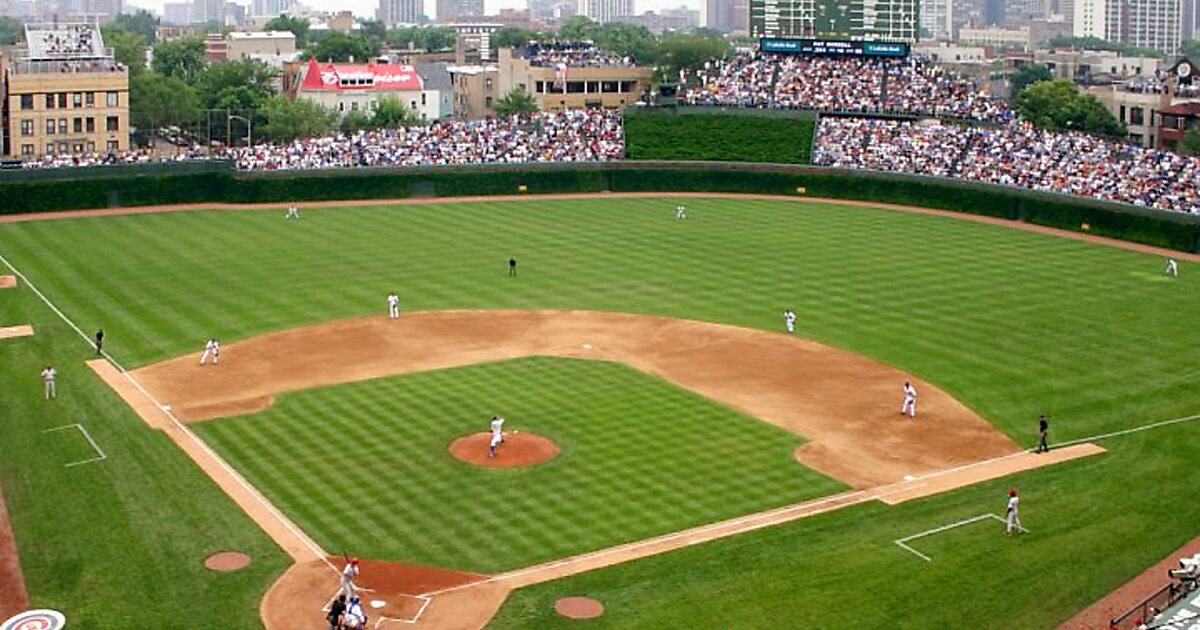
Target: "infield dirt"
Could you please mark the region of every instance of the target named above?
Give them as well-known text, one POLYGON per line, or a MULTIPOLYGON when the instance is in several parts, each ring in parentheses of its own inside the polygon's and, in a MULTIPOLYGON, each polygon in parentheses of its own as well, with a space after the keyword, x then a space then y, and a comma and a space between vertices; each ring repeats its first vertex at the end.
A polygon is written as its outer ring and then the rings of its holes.
POLYGON ((0 489, 0 622, 29 608, 29 601, 21 568, 15 539, 13 534, 5 505, 2 489, 0 489))

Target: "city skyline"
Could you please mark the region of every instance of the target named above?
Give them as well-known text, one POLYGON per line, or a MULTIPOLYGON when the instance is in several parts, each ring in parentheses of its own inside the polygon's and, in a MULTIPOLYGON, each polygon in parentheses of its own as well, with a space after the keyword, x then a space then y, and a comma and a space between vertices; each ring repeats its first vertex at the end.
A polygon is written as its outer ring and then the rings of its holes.
MULTIPOLYGON (((378 0, 309 0, 301 3, 317 9, 332 12, 350 9, 357 17, 374 18, 379 4, 378 0)), ((657 11, 685 6, 690 9, 700 11, 703 18, 704 8, 704 0, 633 0, 635 13, 639 14, 649 11, 657 11)), ((488 14, 495 15, 501 8, 525 9, 528 5, 527 0, 485 0, 485 9, 488 14)), ((151 10, 161 17, 163 13, 164 0, 126 0, 126 6, 151 10)), ((423 0, 425 14, 431 18, 436 15, 435 0, 423 0)), ((234 0, 248 6, 251 0, 234 0)))

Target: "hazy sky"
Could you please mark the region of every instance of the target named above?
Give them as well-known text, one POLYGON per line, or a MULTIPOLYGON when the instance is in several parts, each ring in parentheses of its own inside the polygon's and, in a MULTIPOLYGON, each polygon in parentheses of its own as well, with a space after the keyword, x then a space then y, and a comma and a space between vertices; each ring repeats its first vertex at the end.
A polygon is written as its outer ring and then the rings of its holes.
MULTIPOLYGON (((378 5, 378 0, 300 0, 303 4, 327 11, 351 10, 358 16, 372 18, 378 5)), ((636 12, 640 13, 644 11, 678 7, 684 5, 695 10, 703 11, 702 0, 634 0, 636 12)), ((527 8, 527 0, 485 0, 486 11, 494 15, 501 8, 527 8)), ((161 15, 164 0, 125 0, 126 4, 154 11, 161 15)), ((425 13, 432 16, 434 12, 434 0, 425 0, 425 13)), ((250 0, 232 0, 240 4, 249 5, 250 0)), ((187 0, 169 0, 173 2, 187 0)))

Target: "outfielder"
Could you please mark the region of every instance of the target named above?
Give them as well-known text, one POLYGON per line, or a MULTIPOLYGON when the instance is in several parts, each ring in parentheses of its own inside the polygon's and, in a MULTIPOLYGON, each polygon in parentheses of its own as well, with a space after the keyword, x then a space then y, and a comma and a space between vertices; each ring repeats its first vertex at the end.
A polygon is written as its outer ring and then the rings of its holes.
POLYGON ((1018 513, 1019 501, 1018 493, 1016 489, 1010 489, 1008 493, 1009 498, 1007 503, 1006 510, 1005 529, 1006 535, 1011 535, 1014 530, 1018 533, 1026 533, 1020 522, 1018 513))
POLYGON ((219 360, 220 344, 215 338, 210 338, 206 344, 200 360, 200 365, 205 365, 209 357, 212 357, 214 366, 218 364, 219 360))
POLYGON ((400 314, 399 305, 399 300, 398 296, 395 292, 391 292, 387 297, 388 310, 390 319, 398 319, 400 314))
POLYGON ((783 315, 785 323, 786 331, 790 334, 794 333, 794 327, 796 316, 792 309, 789 308, 784 310, 783 315))
POLYGON ((489 443, 489 448, 488 457, 493 459, 496 447, 503 442, 503 432, 502 428, 505 421, 503 417, 497 416, 493 416, 490 424, 491 432, 491 437, 489 443))
POLYGON ((352 558, 344 567, 341 573, 340 580, 340 585, 341 593, 350 601, 357 601, 356 593, 357 587, 353 581, 359 576, 359 562, 358 558, 352 558))
POLYGON ((300 217, 298 206, 294 204, 288 206, 287 213, 285 216, 286 219, 290 219, 292 218, 299 219, 300 217))
POLYGON ((902 415, 909 414, 910 421, 915 419, 915 405, 917 396, 917 392, 910 382, 905 381, 903 392, 904 397, 900 414, 902 415))
POLYGON ((1178 268, 1176 260, 1172 258, 1168 257, 1166 262, 1165 273, 1169 276, 1178 277, 1178 268))
POLYGON ((678 220, 687 219, 687 212, 686 207, 683 203, 676 205, 675 212, 675 218, 678 220))

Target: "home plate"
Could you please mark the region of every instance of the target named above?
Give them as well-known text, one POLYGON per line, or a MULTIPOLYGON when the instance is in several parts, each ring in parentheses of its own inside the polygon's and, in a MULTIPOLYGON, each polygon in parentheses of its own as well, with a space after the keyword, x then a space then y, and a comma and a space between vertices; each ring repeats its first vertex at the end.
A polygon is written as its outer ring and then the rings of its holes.
POLYGON ((371 607, 377 609, 382 608, 386 605, 386 601, 377 599, 370 602, 371 607))

